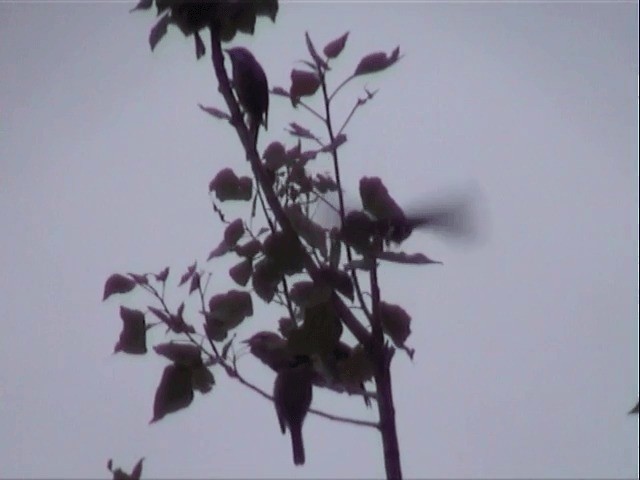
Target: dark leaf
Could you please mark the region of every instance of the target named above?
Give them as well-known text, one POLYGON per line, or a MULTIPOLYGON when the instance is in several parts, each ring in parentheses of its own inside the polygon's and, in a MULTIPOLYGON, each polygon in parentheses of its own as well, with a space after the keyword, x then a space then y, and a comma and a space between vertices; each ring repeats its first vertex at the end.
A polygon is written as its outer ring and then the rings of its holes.
POLYGON ((409 336, 411 332, 410 326, 411 318, 404 309, 402 309, 399 305, 391 304, 381 301, 380 304, 380 313, 383 330, 392 340, 397 347, 403 347, 405 342, 409 336))
POLYGON ((277 289, 277 287, 282 277, 281 271, 273 260, 269 258, 264 258, 255 265, 252 277, 252 286, 255 292, 261 299, 267 303, 270 303, 277 289))
POLYGON ((191 373, 192 383, 193 389, 198 390, 200 393, 205 394, 209 392, 212 388, 215 383, 214 377, 211 371, 205 365, 202 365, 192 368, 191 373))
POLYGON ((181 286, 191 279, 191 278, 194 274, 196 270, 197 262, 195 262, 190 266, 188 267, 186 272, 182 275, 179 284, 179 286, 181 286))
POLYGON ((325 303, 329 300, 331 293, 331 289, 324 285, 315 284, 311 281, 301 281, 294 284, 289 291, 290 300, 303 309, 321 303, 325 303))
POLYGON ((204 43, 201 38, 199 34, 199 32, 195 32, 194 36, 195 46, 196 58, 199 59, 206 53, 206 49, 204 43))
POLYGON ((145 10, 150 9, 153 4, 153 0, 139 0, 138 4, 128 12, 131 13, 138 10, 145 10))
POLYGON ((271 91, 270 93, 281 96, 288 97, 289 97, 289 94, 287 90, 286 90, 282 87, 274 87, 271 91))
POLYGON ((197 291, 200 287, 200 274, 197 272, 195 272, 192 277, 190 286, 189 290, 189 294, 194 293, 192 292, 197 291))
POLYGON ((167 32, 167 28, 171 21, 171 17, 169 14, 165 14, 155 25, 150 31, 149 40, 150 47, 152 51, 153 51, 160 40, 164 37, 167 32))
POLYGON ((138 310, 131 309, 120 306, 120 316, 123 322, 123 327, 118 341, 114 349, 114 354, 120 351, 131 354, 144 354, 147 352, 146 341, 146 329, 144 313, 138 310))
POLYGON ((228 355, 228 352, 233 343, 233 339, 232 337, 223 347, 221 353, 222 358, 226 360, 228 355))
POLYGON ((272 265, 277 271, 278 282, 281 274, 291 275, 300 272, 304 267, 304 259, 300 244, 295 236, 286 234, 282 231, 278 231, 269 235, 265 240, 263 246, 263 250, 265 254, 272 263, 272 265))
POLYGON ((247 201, 252 199, 252 182, 250 177, 237 177, 235 173, 229 167, 220 171, 213 180, 209 183, 209 192, 215 192, 216 196, 220 201, 235 200, 240 200, 247 201))
POLYGON ((301 97, 310 96, 316 93, 320 85, 320 80, 317 74, 318 73, 295 69, 291 71, 290 79, 291 77, 291 85, 289 93, 291 98, 296 100, 301 97))
POLYGON ((174 363, 185 366, 194 367, 202 365, 201 352, 197 346, 189 343, 184 343, 170 342, 168 343, 160 344, 154 347, 156 353, 165 357, 174 363))
MULTIPOLYGON (((311 132, 311 131, 301 126, 294 122, 289 124, 290 129, 286 130, 292 135, 297 136, 303 138, 311 139, 315 139, 315 136, 311 132)), ((298 155, 299 157, 299 152, 298 155)))
POLYGON ((335 58, 341 53, 345 46, 349 33, 350 32, 346 32, 345 34, 329 43, 324 47, 323 52, 327 58, 335 58))
POLYGON ((244 227, 242 219, 236 219, 227 226, 224 233, 224 240, 230 248, 234 247, 240 239, 244 233, 244 227))
POLYGON ((134 480, 140 480, 141 478, 143 466, 144 457, 139 459, 139 460, 134 467, 130 475, 131 479, 134 480))
POLYGON ((248 258, 252 258, 259 253, 262 249, 262 245, 259 240, 253 239, 248 242, 242 245, 236 245, 233 250, 240 256, 248 258))
POLYGON ((316 50, 308 33, 309 32, 305 32, 305 38, 307 47, 310 54, 318 70, 324 69, 328 69, 328 65, 326 63, 319 55, 316 50))
POLYGON ((296 328, 296 324, 294 320, 289 317, 281 317, 278 322, 279 326, 278 330, 284 338, 289 338, 291 332, 296 328))
POLYGON ((169 267, 165 267, 160 273, 155 275, 156 280, 163 283, 167 280, 169 272, 169 267))
POLYGON ((317 174, 315 178, 314 178, 312 182, 316 190, 320 193, 324 194, 328 192, 332 192, 337 191, 337 185, 333 178, 327 175, 317 174))
POLYGON ((637 402, 635 407, 630 411, 629 412, 630 416, 632 414, 636 414, 636 416, 639 412, 639 403, 637 402))
POLYGON ((134 281, 137 285, 146 285, 148 284, 148 280, 146 275, 137 274, 133 273, 128 273, 128 274, 134 281))
POLYGON ((230 268, 229 273, 230 277, 238 284, 245 287, 251 277, 253 271, 252 266, 252 262, 250 259, 246 259, 230 268))
POLYGON ((149 310, 164 323, 167 324, 170 322, 170 316, 162 310, 156 308, 151 306, 148 306, 149 310))
POLYGON ((323 283, 336 290, 351 300, 354 301, 354 287, 350 275, 344 271, 339 270, 328 266, 324 266, 319 269, 318 274, 323 283))
POLYGON ((204 328, 207 337, 213 341, 218 342, 223 341, 227 338, 228 334, 228 330, 222 321, 213 316, 209 313, 205 314, 206 322, 204 328))
POLYGON ((265 161, 265 165, 272 171, 274 172, 282 167, 287 164, 286 152, 283 144, 279 142, 273 142, 264 150, 263 157, 265 161))
POLYGON ((194 395, 192 386, 191 369, 187 367, 175 364, 172 364, 165 367, 160 383, 156 391, 153 408, 153 417, 150 423, 156 422, 161 419, 166 415, 172 413, 189 406, 193 400, 194 395))
POLYGON ((236 327, 247 317, 253 315, 253 309, 251 295, 247 292, 236 290, 231 290, 226 293, 215 295, 209 300, 209 312, 211 316, 216 318, 223 322, 227 329, 231 329, 236 327))
POLYGON ((411 254, 407 254, 403 252, 397 252, 385 251, 378 254, 377 257, 380 259, 397 263, 406 264, 442 264, 442 262, 433 260, 420 253, 411 254))
POLYGON ((332 152, 336 150, 347 141, 347 137, 346 135, 341 133, 336 137, 335 138, 333 142, 327 145, 326 145, 320 149, 320 152, 332 152))
POLYGON ((198 104, 199 108, 205 112, 215 117, 216 118, 226 120, 231 120, 231 116, 227 113, 214 107, 206 107, 201 104, 198 104))
POLYGON ((103 301, 110 297, 111 295, 116 294, 121 294, 126 293, 132 290, 137 284, 131 279, 123 275, 119 274, 113 274, 106 281, 104 286, 103 301))
POLYGON ((389 57, 385 52, 378 52, 370 54, 362 58, 355 70, 354 76, 373 73, 384 70, 396 62, 399 58, 399 47, 396 47, 389 57))
POLYGON ((210 253, 207 258, 207 262, 215 258, 222 256, 230 251, 230 248, 224 240, 222 240, 218 246, 210 252, 210 253))

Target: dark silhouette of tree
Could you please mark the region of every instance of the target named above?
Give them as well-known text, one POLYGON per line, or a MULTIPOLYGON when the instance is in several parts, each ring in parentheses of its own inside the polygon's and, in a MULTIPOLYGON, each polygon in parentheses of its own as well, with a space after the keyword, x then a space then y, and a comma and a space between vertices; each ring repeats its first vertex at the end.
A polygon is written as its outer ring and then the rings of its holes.
MULTIPOLYGON (((249 176, 224 167, 208 184, 214 210, 225 227, 222 241, 211 251, 204 265, 194 261, 179 278, 178 287, 186 290, 186 299, 175 309, 164 300, 170 277, 169 266, 157 273, 115 273, 106 280, 103 299, 137 289, 146 291, 154 300, 145 311, 120 307, 123 328, 114 351, 135 354, 147 354, 147 331, 164 327, 172 340, 152 347, 155 352, 168 360, 156 390, 151 423, 194 402, 194 390, 206 395, 215 385, 214 375, 222 372, 274 403, 282 431, 291 431, 295 465, 304 464, 303 422, 307 413, 375 429, 381 436, 387 478, 402 479, 390 366, 398 349, 412 357, 414 351, 406 344, 411 332, 411 317, 401 306, 383 301, 378 280, 380 263, 387 262, 421 265, 439 263, 422 254, 399 252, 398 247, 417 227, 458 236, 469 235, 468 200, 463 196, 407 214, 393 199, 379 178, 362 177, 359 186, 362 209, 346 212, 340 168, 340 148, 347 140, 345 130, 355 113, 375 97, 376 91, 365 90, 338 128, 331 109, 344 85, 360 77, 385 70, 400 60, 400 50, 366 54, 347 77, 330 93, 327 80, 331 63, 345 48, 349 32, 317 49, 308 33, 305 38, 309 56, 302 69, 292 69, 290 88, 271 88, 272 101, 287 101, 321 120, 327 131, 320 135, 297 123, 289 123, 287 132, 294 141, 288 145, 274 140, 259 154, 257 140, 261 125, 266 129, 269 103, 268 81, 259 62, 247 49, 238 47, 227 50, 232 64, 232 79, 225 67, 223 43, 232 39, 238 31, 252 33, 258 15, 275 19, 279 4, 274 0, 247 2, 194 2, 174 0, 142 0, 134 10, 156 8, 160 18, 148 37, 152 50, 172 24, 194 40, 197 59, 207 52, 200 32, 209 31, 211 59, 218 87, 227 108, 201 106, 202 110, 234 127, 248 160, 236 163, 238 172, 250 168, 249 176), (237 365, 235 329, 254 313, 254 297, 265 303, 278 303, 284 312, 272 331, 258 333, 245 341, 253 355, 276 372, 273 395, 259 389, 243 376, 237 365), (313 388, 328 388, 339 394, 361 395, 366 405, 376 404, 380 421, 370 422, 337 416, 310 408, 313 388), (237 288, 211 295, 207 287, 217 257, 236 256, 239 262, 228 271, 237 288), (339 227, 328 229, 315 222, 313 212, 319 204, 329 205, 340 217, 339 227), (247 219, 227 220, 223 206, 228 202, 248 202, 247 219), (202 324, 185 315, 185 302, 198 302, 202 324), (333 172, 318 171, 315 159, 327 156, 332 160, 333 172), (259 208, 264 219, 264 228, 255 228, 259 208), (329 194, 337 195, 337 206, 330 203, 329 194), (312 98, 319 98, 319 107, 311 105, 312 98)), ((114 478, 140 478, 142 461, 128 475, 108 462, 114 478)))

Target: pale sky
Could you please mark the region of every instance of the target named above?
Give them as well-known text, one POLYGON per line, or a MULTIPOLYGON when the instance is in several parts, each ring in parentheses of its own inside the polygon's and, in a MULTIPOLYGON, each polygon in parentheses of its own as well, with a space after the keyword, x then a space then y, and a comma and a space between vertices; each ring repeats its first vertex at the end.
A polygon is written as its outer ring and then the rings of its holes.
MULTIPOLYGON (((232 44, 248 46, 262 63, 272 85, 288 88, 290 71, 306 54, 304 31, 320 46, 350 30, 345 52, 334 62, 330 82, 335 87, 366 53, 400 47, 403 59, 387 72, 352 82, 344 91, 334 114, 343 119, 365 86, 380 92, 351 122, 341 154, 344 183, 356 199, 359 177, 379 175, 401 205, 470 182, 481 190, 482 238, 474 245, 456 244, 425 234, 414 234, 404 248, 445 262, 442 266, 410 267, 384 265, 381 269, 383 298, 403 306, 413 316, 411 344, 417 351, 414 361, 397 354, 394 366, 394 392, 403 469, 406 477, 632 478, 638 474, 638 419, 625 414, 636 402, 638 385, 638 2, 566 3, 281 3, 276 23, 259 19, 255 38, 241 34, 232 44)), ((206 195, 209 181, 224 166, 246 175, 248 168, 233 129, 198 110, 197 103, 223 108, 208 55, 196 63, 192 42, 173 28, 153 54, 146 41, 155 16, 150 12, 128 14, 133 2, 6 2, 0 3, 0 314, 0 477, 106 478, 108 457, 128 469, 144 455, 144 478, 339 478, 377 478, 385 476, 379 435, 369 430, 310 416, 303 427, 308 461, 302 469, 292 466, 289 438, 280 434, 273 405, 214 369, 218 385, 206 396, 197 394, 192 406, 151 426, 153 395, 165 362, 152 352, 143 357, 111 354, 120 330, 119 304, 142 307, 150 300, 143 294, 101 302, 104 281, 112 272, 156 272, 169 265, 176 279, 195 258, 202 264, 223 233, 206 195)), ((272 96, 268 132, 260 141, 294 142, 283 129, 293 119, 324 135, 318 122, 272 96)), ((358 399, 315 391, 314 407, 356 418, 377 419, 358 399)), ((240 340, 261 329, 274 329, 281 312, 254 299, 255 315, 238 330, 240 340)), ((238 364, 248 378, 270 391, 274 374, 245 355, 238 364)), ((206 265, 214 272, 211 294, 234 288, 226 273, 232 259, 206 265)), ((168 301, 176 308, 185 293, 172 288, 168 301)), ((153 332, 150 344, 163 340, 161 332, 153 332)))

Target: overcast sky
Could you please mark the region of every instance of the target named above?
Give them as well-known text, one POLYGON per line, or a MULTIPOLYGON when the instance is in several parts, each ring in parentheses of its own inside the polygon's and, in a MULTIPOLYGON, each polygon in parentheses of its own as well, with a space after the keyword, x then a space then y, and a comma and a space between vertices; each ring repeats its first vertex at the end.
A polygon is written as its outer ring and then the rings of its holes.
MULTIPOLYGON (((394 366, 394 391, 403 468, 406 477, 517 477, 630 478, 637 475, 638 419, 625 415, 636 401, 638 389, 638 2, 568 3, 281 3, 276 24, 259 19, 255 37, 239 35, 232 44, 248 46, 264 66, 271 85, 288 87, 290 70, 307 56, 303 33, 308 30, 318 47, 350 30, 346 50, 334 64, 329 81, 335 87, 367 52, 400 48, 404 58, 387 72, 352 82, 336 106, 336 118, 344 118, 364 87, 380 91, 352 120, 341 156, 345 185, 357 200, 357 182, 362 175, 380 175, 398 202, 406 205, 450 188, 473 183, 481 193, 482 238, 472 246, 416 233, 404 248, 444 261, 444 266, 382 266, 382 297, 402 306, 413 316, 411 345, 417 349, 414 361, 397 354, 394 366)), ((374 431, 309 416, 304 427, 308 463, 302 468, 292 466, 289 437, 280 435, 273 405, 216 371, 217 386, 207 396, 197 395, 191 407, 150 426, 154 391, 165 363, 154 354, 141 357, 111 354, 121 326, 116 297, 101 303, 104 280, 113 272, 155 272, 169 265, 176 276, 197 258, 202 264, 223 233, 206 194, 209 180, 223 167, 249 172, 233 129, 198 110, 197 103, 223 107, 208 56, 196 62, 192 42, 173 28, 153 54, 146 40, 155 18, 151 12, 128 14, 133 2, 4 2, 0 4, 0 293, 0 477, 106 478, 108 457, 128 469, 143 455, 145 478, 208 477, 383 477, 381 441, 374 431)), ((291 110, 289 103, 273 96, 266 141, 294 142, 283 130, 292 117, 324 136, 316 119, 291 110)), ((316 392, 313 405, 334 413, 375 421, 359 400, 316 392)), ((239 338, 273 327, 281 312, 255 300, 256 315, 238 330, 239 338)), ((273 374, 246 355, 238 363, 247 377, 270 391, 273 374)), ((207 264, 214 273, 211 294, 233 288, 226 274, 230 261, 207 264)), ((171 288, 169 303, 176 308, 185 293, 171 288)), ((127 306, 144 306, 149 298, 133 294, 127 306)), ((330 169, 329 158, 320 158, 317 167, 330 169)))

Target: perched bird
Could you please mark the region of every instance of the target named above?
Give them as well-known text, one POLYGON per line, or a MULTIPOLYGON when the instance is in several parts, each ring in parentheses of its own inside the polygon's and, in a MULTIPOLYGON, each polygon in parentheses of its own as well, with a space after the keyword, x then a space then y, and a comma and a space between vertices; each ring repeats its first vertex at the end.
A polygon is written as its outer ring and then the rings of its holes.
POLYGON ((251 353, 266 365, 276 372, 283 368, 288 367, 293 359, 287 348, 287 340, 274 332, 266 331, 262 331, 255 334, 242 342, 248 345, 251 353))
POLYGON ((260 123, 267 129, 267 124, 269 100, 268 84, 265 72, 261 66, 250 51, 242 47, 235 47, 225 50, 229 55, 231 61, 232 67, 233 86, 240 104, 244 110, 250 117, 250 122, 249 126, 251 131, 255 129, 254 133, 256 141, 260 123))
POLYGON ((273 396, 278 419, 282 433, 285 434, 288 428, 291 437, 294 465, 301 465, 305 464, 305 454, 302 433, 302 426, 312 400, 312 379, 314 371, 307 357, 296 357, 294 361, 287 367, 281 369, 275 379, 273 396))
MULTIPOLYGON (((287 348, 287 340, 274 332, 266 331, 260 331, 242 343, 249 345, 250 353, 277 373, 281 369, 288 366, 294 361, 294 357, 287 348)), ((317 361, 313 363, 314 369, 312 381, 315 386, 331 389, 335 391, 344 392, 345 388, 340 383, 339 376, 340 362, 345 361, 351 354, 352 348, 344 342, 339 342, 334 350, 334 355, 323 361, 317 361)), ((364 401, 367 406, 371 405, 370 398, 365 396, 364 401)), ((360 391, 365 392, 365 384, 360 384, 360 391)), ((358 393, 351 390, 347 389, 348 393, 358 393)))

